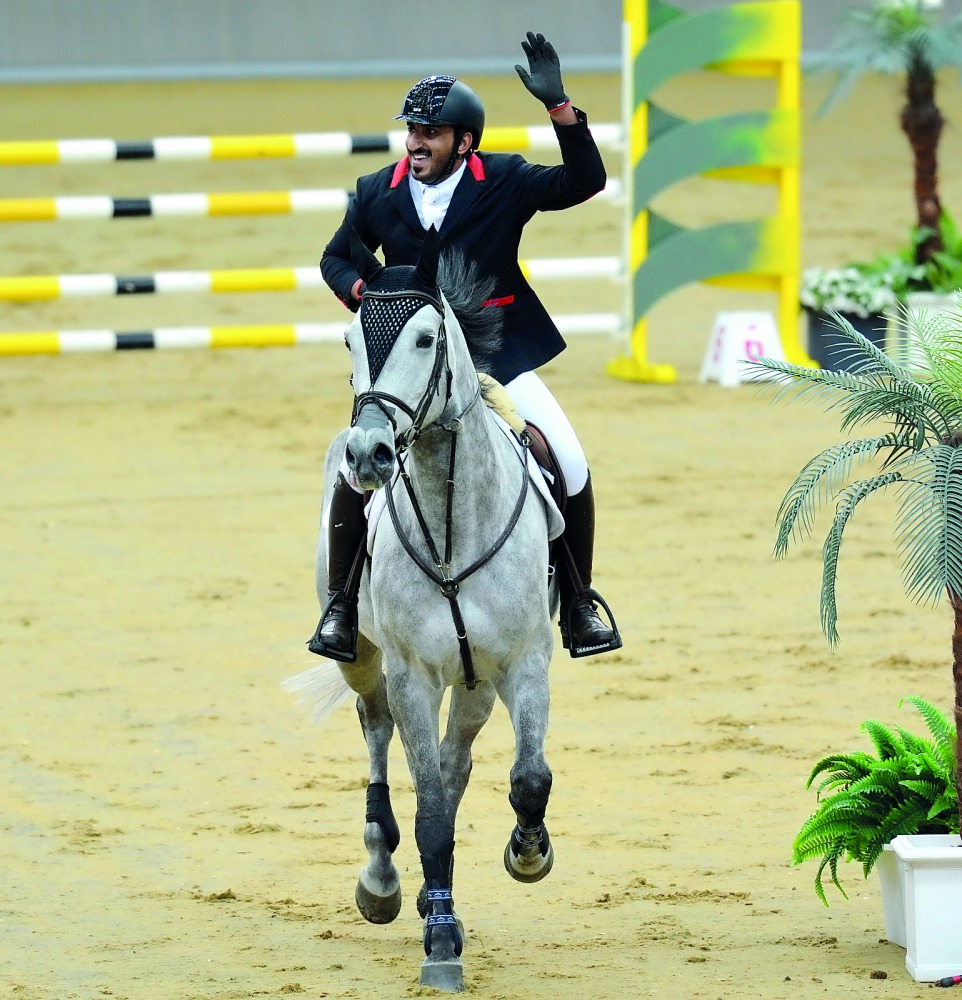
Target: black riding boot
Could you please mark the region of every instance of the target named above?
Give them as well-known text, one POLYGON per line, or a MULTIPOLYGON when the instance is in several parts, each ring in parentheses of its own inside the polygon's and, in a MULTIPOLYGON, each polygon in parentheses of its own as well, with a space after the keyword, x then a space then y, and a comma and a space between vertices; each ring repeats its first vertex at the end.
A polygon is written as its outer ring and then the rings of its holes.
POLYGON ((367 521, 364 512, 364 498, 349 486, 340 472, 334 487, 329 514, 328 543, 328 585, 329 599, 313 636, 307 644, 311 652, 344 662, 355 662, 357 655, 357 634, 358 628, 357 597, 361 571, 365 554, 367 521))
POLYGON ((564 514, 566 526, 561 539, 561 554, 559 580, 561 610, 560 623, 563 644, 573 658, 619 649, 622 641, 613 617, 603 598, 590 587, 594 544, 594 502, 590 475, 582 492, 568 497, 564 514), (611 622, 610 626, 604 622, 599 613, 596 602, 603 606, 611 622))

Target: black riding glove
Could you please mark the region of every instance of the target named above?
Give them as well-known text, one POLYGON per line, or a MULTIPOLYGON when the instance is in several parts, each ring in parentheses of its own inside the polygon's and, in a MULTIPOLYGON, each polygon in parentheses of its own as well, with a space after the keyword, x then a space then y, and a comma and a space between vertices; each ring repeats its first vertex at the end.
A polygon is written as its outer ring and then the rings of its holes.
POLYGON ((543 34, 527 32, 527 41, 522 41, 521 45, 528 59, 529 69, 525 70, 520 64, 516 64, 515 68, 521 80, 530 93, 543 103, 550 112, 565 104, 569 99, 565 93, 560 70, 560 62, 552 44, 546 40, 543 34))

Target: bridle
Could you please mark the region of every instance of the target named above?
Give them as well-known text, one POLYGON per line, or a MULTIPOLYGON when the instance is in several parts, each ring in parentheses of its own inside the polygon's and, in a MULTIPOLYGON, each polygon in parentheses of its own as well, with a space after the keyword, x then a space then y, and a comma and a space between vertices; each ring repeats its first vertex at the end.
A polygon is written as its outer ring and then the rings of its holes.
POLYGON ((474 690, 477 682, 465 624, 458 601, 460 586, 466 579, 489 562, 503 546, 518 523, 527 498, 528 486, 527 456, 530 440, 526 431, 521 434, 521 487, 515 506, 503 531, 488 550, 460 573, 452 574, 454 493, 458 433, 467 414, 480 400, 480 380, 472 397, 460 413, 443 423, 424 424, 432 403, 441 390, 442 373, 446 377, 444 411, 451 398, 453 378, 448 358, 448 345, 444 308, 440 299, 419 291, 407 290, 399 292, 367 292, 365 297, 385 299, 413 298, 435 306, 441 316, 434 362, 424 393, 416 406, 412 407, 398 397, 373 387, 355 396, 351 425, 355 424, 364 405, 376 405, 386 415, 394 430, 398 470, 431 557, 431 563, 423 558, 401 528, 390 479, 385 485, 386 502, 397 537, 410 558, 438 587, 449 603, 458 642, 467 689, 474 690), (447 479, 444 559, 440 555, 417 498, 402 456, 429 426, 436 426, 450 435, 449 466, 447 479), (399 435, 392 405, 408 415, 412 424, 399 435))
POLYGON ((391 424, 395 435, 395 447, 399 453, 408 449, 420 436, 425 428, 425 421, 435 396, 440 393, 442 376, 445 375, 444 406, 450 401, 452 386, 452 374, 448 358, 448 349, 444 307, 440 299, 415 289, 396 292, 367 292, 364 298, 383 301, 407 299, 418 300, 435 307, 441 318, 436 341, 434 363, 423 395, 414 408, 394 395, 372 387, 366 391, 355 395, 352 412, 351 426, 355 425, 364 406, 374 404, 383 412, 391 424), (397 431, 397 421, 392 406, 404 412, 412 422, 400 435, 397 431))

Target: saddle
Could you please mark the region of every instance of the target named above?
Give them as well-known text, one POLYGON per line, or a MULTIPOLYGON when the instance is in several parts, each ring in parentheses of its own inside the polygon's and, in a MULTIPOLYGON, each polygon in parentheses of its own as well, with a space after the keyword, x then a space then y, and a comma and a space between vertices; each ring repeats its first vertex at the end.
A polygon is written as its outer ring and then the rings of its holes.
POLYGON ((525 429, 529 438, 531 454, 541 470, 551 496, 563 517, 567 503, 567 492, 563 475, 557 458, 548 440, 541 430, 536 425, 529 421, 525 421, 525 429))

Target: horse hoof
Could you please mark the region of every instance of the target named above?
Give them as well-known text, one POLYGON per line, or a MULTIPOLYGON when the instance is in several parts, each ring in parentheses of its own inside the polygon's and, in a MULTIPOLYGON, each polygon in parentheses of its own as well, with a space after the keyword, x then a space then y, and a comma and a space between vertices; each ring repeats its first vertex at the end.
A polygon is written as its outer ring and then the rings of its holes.
POLYGON ((504 867, 511 877, 520 882, 527 883, 534 883, 540 881, 548 875, 553 867, 554 855, 553 846, 549 843, 547 852, 544 856, 537 850, 530 856, 515 855, 511 849, 510 840, 504 851, 504 867))
POLYGON ((393 892, 383 895, 378 894, 365 884, 365 873, 363 870, 356 886, 355 897, 356 905, 362 916, 368 921, 375 924, 386 924, 392 922, 399 914, 402 902, 402 896, 400 886, 396 886, 393 892))
POLYGON ((447 992, 456 993, 464 992, 464 986, 463 967, 460 959, 433 960, 428 956, 422 963, 421 968, 420 985, 447 992))

